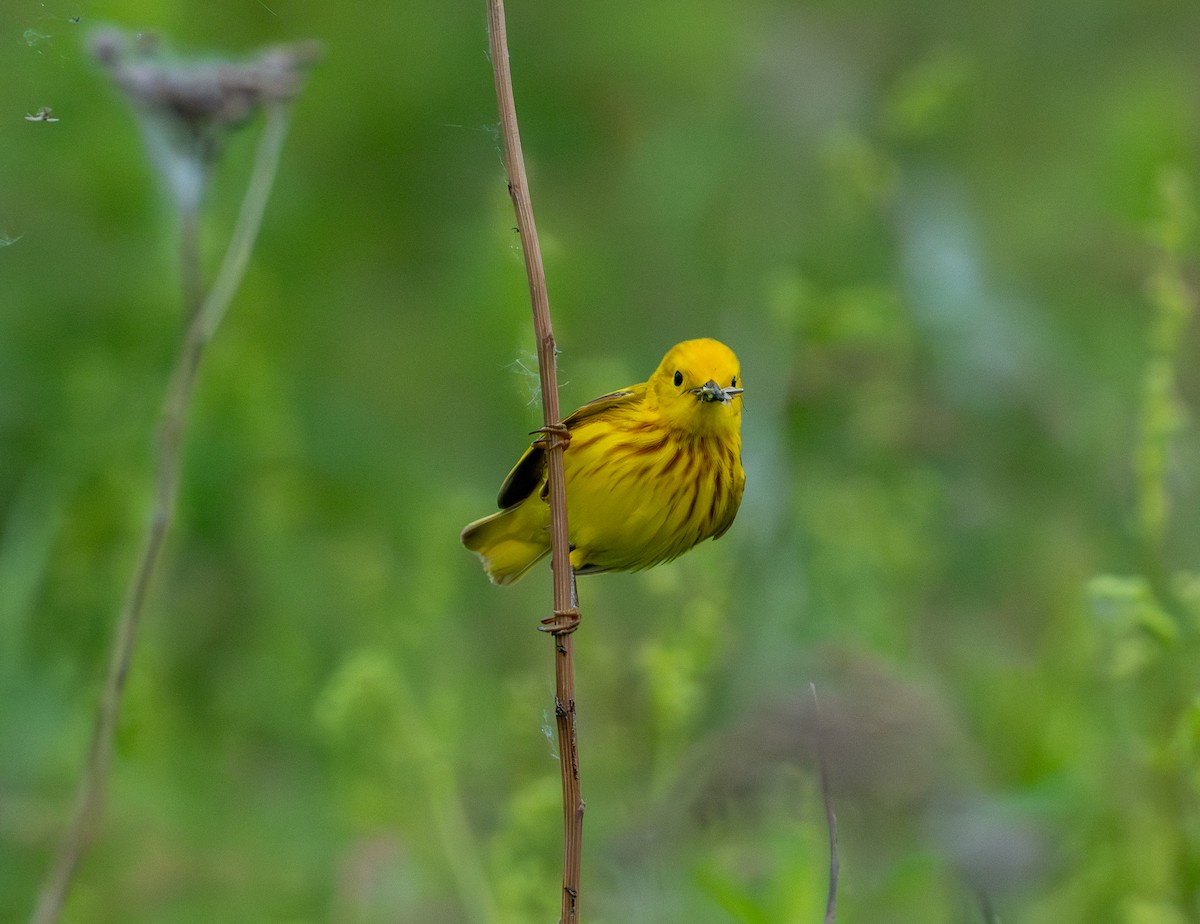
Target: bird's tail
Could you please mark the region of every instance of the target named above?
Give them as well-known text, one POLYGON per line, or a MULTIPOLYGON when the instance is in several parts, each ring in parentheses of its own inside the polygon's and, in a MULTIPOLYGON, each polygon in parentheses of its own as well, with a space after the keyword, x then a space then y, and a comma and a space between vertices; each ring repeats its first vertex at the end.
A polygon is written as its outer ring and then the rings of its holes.
POLYGON ((549 536, 545 522, 534 522, 526 509, 527 504, 518 504, 471 523, 464 528, 461 537, 463 546, 479 555, 490 579, 496 584, 505 585, 515 582, 550 551, 549 536))

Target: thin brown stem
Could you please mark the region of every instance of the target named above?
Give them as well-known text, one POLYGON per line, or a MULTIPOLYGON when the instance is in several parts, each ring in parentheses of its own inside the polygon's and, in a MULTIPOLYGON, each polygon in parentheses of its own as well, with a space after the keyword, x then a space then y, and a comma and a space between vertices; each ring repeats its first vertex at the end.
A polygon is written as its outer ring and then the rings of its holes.
POLYGON ((206 344, 231 300, 251 251, 281 151, 286 125, 286 107, 281 104, 269 109, 254 169, 217 283, 200 301, 200 259, 194 214, 182 215, 182 282, 187 322, 186 331, 167 392, 160 429, 153 512, 119 618, 88 757, 80 782, 74 814, 40 894, 30 924, 53 924, 58 921, 76 871, 94 837, 102 814, 118 719, 148 591, 173 518, 182 461, 182 441, 189 407, 206 344))
POLYGON ((538 357, 544 424, 547 429, 548 498, 551 514, 551 561, 553 580, 553 615, 547 627, 554 641, 556 681, 555 703, 563 792, 564 826, 564 852, 561 924, 576 924, 579 920, 579 895, 582 847, 582 824, 585 805, 580 790, 572 638, 580 618, 575 602, 574 575, 570 564, 563 453, 567 441, 554 435, 561 427, 557 386, 556 353, 545 276, 524 163, 514 101, 502 0, 488 0, 489 46, 494 75, 509 192, 514 205, 530 291, 538 357))

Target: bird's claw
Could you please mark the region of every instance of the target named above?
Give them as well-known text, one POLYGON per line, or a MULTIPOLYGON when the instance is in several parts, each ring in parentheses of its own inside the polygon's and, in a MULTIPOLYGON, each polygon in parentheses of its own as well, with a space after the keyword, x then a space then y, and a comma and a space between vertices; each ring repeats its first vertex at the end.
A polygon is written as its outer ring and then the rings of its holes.
POLYGON ((581 619, 581 614, 577 608, 573 607, 566 610, 555 610, 553 615, 542 620, 538 629, 554 636, 559 636, 573 633, 579 626, 581 619))
POLYGON ((571 430, 561 423, 544 426, 533 431, 530 435, 542 434, 540 438, 535 440, 535 444, 548 451, 560 446, 565 450, 571 442, 571 430))

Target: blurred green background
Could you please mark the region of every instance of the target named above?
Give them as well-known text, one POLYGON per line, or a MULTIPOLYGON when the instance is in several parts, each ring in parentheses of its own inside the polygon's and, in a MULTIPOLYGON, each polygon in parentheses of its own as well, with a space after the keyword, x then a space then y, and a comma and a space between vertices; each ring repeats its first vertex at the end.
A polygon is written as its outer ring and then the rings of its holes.
MULTIPOLYGON (((1200 181, 1200 4, 1117 0, 557 2, 511 0, 508 23, 519 113, 548 272, 565 408, 645 377, 674 341, 716 335, 740 353, 746 385, 744 508, 729 535, 653 572, 586 579, 576 652, 586 818, 583 911, 587 922, 819 921, 829 858, 813 755, 810 683, 816 684, 841 846, 840 921, 1200 922, 1200 442, 1190 416, 1199 405, 1193 217, 1200 181)), ((245 286, 207 354, 188 433, 179 515, 150 602, 123 713, 105 825, 69 900, 66 922, 519 922, 556 920, 561 847, 550 642, 533 630, 550 605, 548 568, 509 589, 493 588, 458 542, 460 526, 485 512, 538 417, 525 281, 498 149, 484 3, 302 4, 280 0, 192 3, 9 0, 0 17, 0 920, 24 920, 73 804, 115 620, 148 516, 155 427, 181 328, 176 225, 128 107, 83 49, 96 23, 159 31, 182 51, 245 54, 265 44, 315 37, 326 49, 301 99, 245 286), (43 105, 62 121, 26 122, 43 105)), ((214 266, 236 213, 258 125, 230 144, 206 209, 204 244, 214 266)))

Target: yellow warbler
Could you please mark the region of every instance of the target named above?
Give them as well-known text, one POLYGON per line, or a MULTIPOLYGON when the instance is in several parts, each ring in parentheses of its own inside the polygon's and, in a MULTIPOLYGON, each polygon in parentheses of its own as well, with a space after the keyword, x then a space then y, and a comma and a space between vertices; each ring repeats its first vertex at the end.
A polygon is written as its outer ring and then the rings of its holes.
MULTIPOLYGON (((567 495, 572 566, 577 574, 641 569, 674 559, 703 540, 720 536, 733 524, 746 482, 741 460, 742 389, 738 359, 726 345, 708 338, 677 343, 667 354, 647 382, 606 394, 584 405, 562 421, 571 436, 563 455, 567 495)), ((498 498, 499 512, 469 524, 462 532, 462 543, 480 556, 490 578, 499 585, 513 582, 550 551, 550 514, 547 500, 547 470, 544 440, 537 440, 526 450, 502 484, 498 498)))

